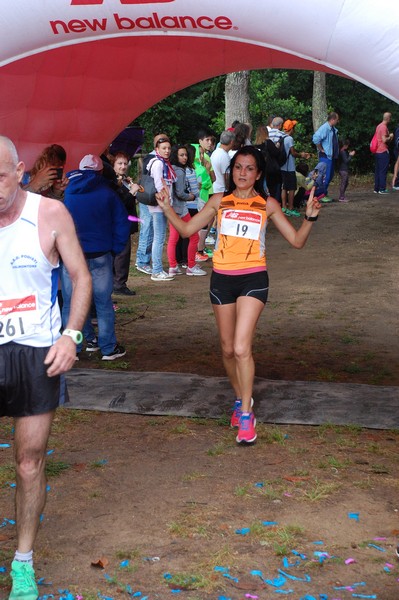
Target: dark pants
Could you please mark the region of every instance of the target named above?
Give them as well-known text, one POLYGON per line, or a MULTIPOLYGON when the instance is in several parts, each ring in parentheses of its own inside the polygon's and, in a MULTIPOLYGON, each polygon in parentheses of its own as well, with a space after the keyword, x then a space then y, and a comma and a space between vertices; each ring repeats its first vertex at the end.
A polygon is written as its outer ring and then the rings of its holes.
POLYGON ((389 152, 388 151, 384 152, 375 154, 375 179, 374 190, 378 192, 386 189, 386 181, 389 167, 390 157, 389 152))
POLYGON ((129 274, 131 251, 131 237, 129 236, 128 240, 124 249, 118 254, 114 257, 113 268, 113 285, 114 289, 118 289, 122 288, 126 285, 129 274))
POLYGON ((345 192, 347 188, 348 184, 349 176, 348 171, 344 171, 340 170, 339 172, 340 180, 340 191, 339 196, 342 200, 345 196, 345 192))

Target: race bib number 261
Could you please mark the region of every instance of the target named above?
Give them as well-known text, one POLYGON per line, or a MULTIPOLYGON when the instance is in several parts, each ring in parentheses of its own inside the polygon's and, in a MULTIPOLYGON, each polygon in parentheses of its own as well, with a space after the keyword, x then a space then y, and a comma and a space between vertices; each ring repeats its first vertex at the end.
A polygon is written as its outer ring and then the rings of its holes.
POLYGON ((221 226, 221 234, 242 238, 247 238, 253 240, 259 239, 262 220, 261 214, 246 210, 236 210, 230 209, 225 211, 222 213, 221 226))
POLYGON ((30 335, 35 331, 37 324, 38 306, 36 294, 32 293, 22 297, 12 298, 0 298, 0 343, 6 343, 30 335))

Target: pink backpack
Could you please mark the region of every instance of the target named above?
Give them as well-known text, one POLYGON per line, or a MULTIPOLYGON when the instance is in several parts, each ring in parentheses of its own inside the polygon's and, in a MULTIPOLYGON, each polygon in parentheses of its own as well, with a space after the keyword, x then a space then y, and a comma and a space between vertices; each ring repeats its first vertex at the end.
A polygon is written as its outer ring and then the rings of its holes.
POLYGON ((378 146, 378 142, 377 133, 375 132, 371 140, 370 145, 370 149, 371 153, 375 154, 377 151, 378 146))

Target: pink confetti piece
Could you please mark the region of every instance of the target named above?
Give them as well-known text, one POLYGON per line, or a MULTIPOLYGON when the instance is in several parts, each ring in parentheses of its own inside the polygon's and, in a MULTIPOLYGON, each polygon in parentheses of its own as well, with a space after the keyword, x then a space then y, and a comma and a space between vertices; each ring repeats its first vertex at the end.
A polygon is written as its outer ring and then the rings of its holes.
POLYGON ((292 494, 288 492, 284 492, 283 495, 287 497, 293 497, 293 494, 292 494))
POLYGON ((351 564, 356 563, 356 560, 353 558, 349 558, 345 560, 345 564, 347 565, 351 564))
POLYGON ((143 220, 139 218, 132 215, 129 215, 128 218, 128 220, 135 222, 141 222, 142 224, 143 220))
POLYGON ((248 592, 246 595, 245 593, 245 597, 248 598, 256 600, 259 598, 258 596, 249 594, 248 592))
POLYGON ((394 568, 394 565, 393 565, 389 563, 385 563, 385 566, 389 568, 394 568))
POLYGON ((388 539, 385 537, 374 537, 373 540, 376 541, 385 541, 388 539))

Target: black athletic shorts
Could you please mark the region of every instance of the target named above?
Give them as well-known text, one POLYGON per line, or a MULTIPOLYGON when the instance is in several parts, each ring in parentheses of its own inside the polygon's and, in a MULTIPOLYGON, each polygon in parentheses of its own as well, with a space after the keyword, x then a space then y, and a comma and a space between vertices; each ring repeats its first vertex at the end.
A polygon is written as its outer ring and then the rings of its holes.
POLYGON ((43 414, 52 411, 62 404, 68 401, 65 376, 48 377, 46 371, 48 366, 44 365, 44 360, 49 348, 37 348, 11 342, 0 346, 0 416, 22 417, 43 414))
POLYGON ((281 170, 282 182, 282 189, 289 191, 296 190, 297 186, 297 181, 295 172, 281 170))
POLYGON ((265 304, 267 301, 269 285, 268 272, 266 270, 242 275, 228 275, 212 272, 210 286, 210 298, 212 304, 221 305, 235 303, 238 297, 243 296, 248 296, 256 298, 265 304))

